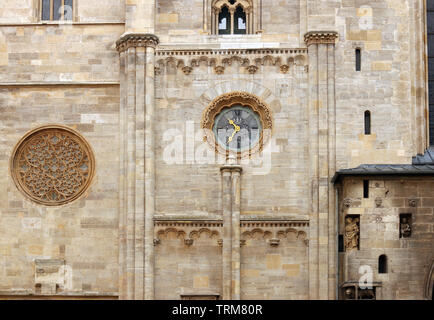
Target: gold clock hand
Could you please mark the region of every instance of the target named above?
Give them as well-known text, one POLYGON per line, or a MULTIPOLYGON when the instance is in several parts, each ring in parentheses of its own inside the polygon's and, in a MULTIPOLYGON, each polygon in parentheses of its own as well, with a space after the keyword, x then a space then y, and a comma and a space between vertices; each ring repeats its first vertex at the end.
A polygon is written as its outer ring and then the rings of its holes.
POLYGON ((229 137, 228 141, 231 142, 233 138, 237 131, 235 130, 234 130, 231 136, 232 137, 229 137))

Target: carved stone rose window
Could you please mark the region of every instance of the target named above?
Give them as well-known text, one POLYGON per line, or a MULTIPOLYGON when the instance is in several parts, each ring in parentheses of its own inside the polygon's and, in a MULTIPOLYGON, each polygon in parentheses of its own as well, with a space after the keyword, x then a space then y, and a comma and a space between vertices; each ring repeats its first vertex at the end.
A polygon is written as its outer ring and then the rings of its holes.
POLYGON ((81 135, 71 129, 60 126, 47 126, 33 130, 26 134, 15 147, 11 159, 11 174, 18 189, 36 203, 52 206, 61 205, 73 201, 82 195, 88 187, 94 174, 94 157, 89 145, 81 135))

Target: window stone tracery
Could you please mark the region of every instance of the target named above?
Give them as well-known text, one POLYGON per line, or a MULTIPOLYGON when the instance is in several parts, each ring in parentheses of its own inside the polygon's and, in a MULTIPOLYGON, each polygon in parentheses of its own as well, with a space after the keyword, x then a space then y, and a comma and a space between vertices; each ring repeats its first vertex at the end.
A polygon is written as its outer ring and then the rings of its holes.
POLYGON ((212 3, 212 10, 211 8, 212 15, 211 19, 212 29, 212 34, 218 35, 219 34, 253 34, 253 5, 251 0, 214 0, 212 3))
POLYGON ((46 126, 31 131, 22 138, 13 151, 11 159, 11 174, 18 189, 36 203, 52 206, 60 205, 71 202, 81 196, 88 189, 94 173, 94 156, 88 143, 76 132, 68 128, 60 126, 46 126))

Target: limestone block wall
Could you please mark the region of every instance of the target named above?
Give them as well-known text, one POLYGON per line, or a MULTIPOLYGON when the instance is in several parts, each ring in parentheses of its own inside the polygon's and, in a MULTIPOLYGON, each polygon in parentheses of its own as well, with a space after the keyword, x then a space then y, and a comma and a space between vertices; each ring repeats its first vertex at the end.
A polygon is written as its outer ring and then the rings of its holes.
POLYGON ((97 25, 93 26, 85 25, 41 26, 24 25, 20 26, 9 26, 0 28, 0 67, 1 73, 0 82, 11 83, 17 81, 24 82, 59 81, 73 81, 80 82, 85 81, 118 82, 119 76, 119 58, 114 46, 115 42, 123 32, 123 25, 97 25))
MULTIPOLYGON (((204 216, 221 213, 221 181, 219 169, 224 159, 217 157, 209 145, 203 142, 203 135, 199 129, 204 110, 213 99, 222 94, 238 91, 253 93, 265 101, 273 112, 274 128, 270 159, 265 158, 263 166, 255 168, 252 161, 243 165, 241 189, 241 215, 286 215, 298 219, 306 219, 307 215, 307 130, 307 111, 305 107, 306 102, 307 76, 303 54, 298 54, 297 63, 289 53, 280 55, 283 64, 289 58, 291 62, 288 73, 281 73, 278 65, 272 65, 276 58, 270 55, 268 61, 265 54, 240 55, 236 52, 226 51, 218 59, 216 66, 221 64, 224 70, 223 74, 217 74, 214 67, 208 65, 212 57, 198 55, 194 57, 175 59, 157 54, 156 61, 158 72, 156 79, 156 212, 162 215, 187 215, 204 216), (238 58, 251 60, 250 64, 255 65, 254 59, 259 58, 263 63, 256 64, 257 73, 251 74, 238 58), (189 74, 182 72, 184 66, 188 67, 193 64, 189 74), (195 66, 191 59, 200 60, 207 59, 195 66), (213 162, 206 159, 207 154, 213 162)), ((252 158, 262 160, 259 154, 252 158)))
MULTIPOLYGON (((194 0, 178 1, 160 0, 155 4, 157 5, 156 16, 156 32, 163 43, 198 43, 216 46, 220 46, 221 39, 231 42, 230 36, 219 37, 217 36, 211 36, 211 6, 212 0, 194 0)), ((289 43, 294 46, 298 46, 299 44, 301 29, 305 28, 304 24, 300 24, 301 7, 303 2, 290 0, 278 1, 253 0, 253 22, 254 34, 258 32, 258 35, 246 35, 239 37, 239 42, 254 42, 271 44, 273 47, 278 46, 282 43, 289 43)))
POLYGON ((424 83, 424 46, 423 42, 424 30, 421 26, 423 14, 423 1, 378 0, 380 1, 310 1, 309 11, 313 16, 309 16, 309 28, 331 28, 338 31, 340 39, 336 47, 336 88, 336 114, 337 168, 354 167, 363 163, 410 163, 412 155, 423 152, 427 144, 425 116, 426 103, 425 94, 427 89, 424 83), (364 136, 364 113, 368 109, 371 113, 371 136, 364 136), (361 72, 355 69, 355 48, 361 48, 361 72))
POLYGON ((3 0, 0 10, 0 23, 11 23, 9 22, 16 23, 18 22, 23 23, 28 23, 34 21, 35 12, 33 6, 35 0, 26 0, 22 1, 18 0, 3 0))
POLYGON ((359 266, 366 265, 371 267, 373 272, 373 281, 382 281, 382 299, 423 299, 425 283, 434 255, 433 241, 434 231, 433 207, 434 195, 434 182, 432 178, 392 178, 366 177, 369 181, 369 198, 363 198, 363 183, 361 178, 345 178, 342 185, 342 196, 340 200, 339 229, 339 234, 344 234, 344 226, 345 216, 349 214, 360 214, 360 250, 354 250, 340 254, 343 258, 340 268, 340 284, 344 281, 358 281, 360 277, 359 266), (399 214, 412 214, 412 232, 410 238, 399 238, 399 214), (388 273, 378 273, 378 257, 383 254, 387 255, 388 273), (349 207, 344 206, 344 202, 350 203, 349 207), (378 199, 381 199, 381 203, 378 207, 378 199))
POLYGON ((306 231, 307 227, 295 228, 281 228, 277 227, 267 229, 256 228, 248 230, 242 229, 241 266, 241 299, 250 300, 270 300, 268 299, 276 300, 281 299, 286 300, 309 299, 308 266, 308 241, 306 231))
POLYGON ((221 228, 221 223, 215 223, 207 224, 202 222, 194 223, 190 223, 190 226, 185 227, 183 223, 171 223, 157 222, 155 231, 157 242, 155 245, 155 299, 165 299, 180 300, 182 295, 204 295, 208 296, 215 295, 222 298, 222 257, 221 228))
POLYGON ((1 195, 0 222, 0 291, 4 294, 35 292, 35 264, 37 259, 61 259, 70 272, 61 294, 76 294, 91 293, 117 295, 118 287, 118 171, 113 169, 119 167, 118 148, 119 139, 118 121, 119 87, 114 86, 52 86, 0 87, 0 111, 2 115, 0 126, 1 141, 0 148, 0 191, 1 195), (57 207, 48 207, 36 204, 28 199, 16 188, 9 171, 9 161, 13 148, 26 132, 39 126, 51 123, 65 125, 80 132, 89 143, 95 155, 96 167, 95 176, 89 189, 81 198, 71 203, 57 207))

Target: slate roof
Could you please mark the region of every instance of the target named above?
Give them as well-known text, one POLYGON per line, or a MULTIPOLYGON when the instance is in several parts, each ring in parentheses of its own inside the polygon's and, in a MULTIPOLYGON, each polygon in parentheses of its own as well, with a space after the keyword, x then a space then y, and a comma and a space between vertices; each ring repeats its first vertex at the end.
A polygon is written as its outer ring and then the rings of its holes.
POLYGON ((337 182, 343 176, 353 176, 376 175, 400 175, 404 176, 415 175, 434 175, 434 147, 430 147, 424 154, 413 157, 412 164, 362 164, 355 168, 343 169, 337 171, 332 179, 332 183, 337 182))
POLYGON ((432 164, 434 164, 434 146, 430 146, 422 156, 422 154, 416 155, 418 156, 413 157, 412 162, 413 165, 432 164))

